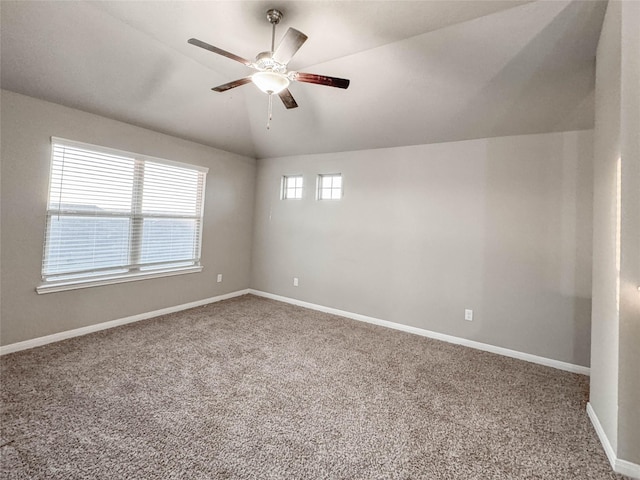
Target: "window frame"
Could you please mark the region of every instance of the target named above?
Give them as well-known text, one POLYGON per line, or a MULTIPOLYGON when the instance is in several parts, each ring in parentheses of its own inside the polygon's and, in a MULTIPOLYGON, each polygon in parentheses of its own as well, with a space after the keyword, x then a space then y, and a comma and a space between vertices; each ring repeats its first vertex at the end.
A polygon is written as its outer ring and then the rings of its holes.
POLYGON ((325 174, 318 174, 317 178, 316 199, 319 201, 336 201, 341 200, 344 196, 344 182, 343 178, 342 173, 327 173, 325 174), (340 195, 338 198, 324 198, 322 195, 322 191, 327 188, 323 188, 323 178, 330 177, 334 178, 339 177, 341 181, 340 182, 340 187, 329 187, 331 191, 339 189, 340 195))
POLYGON ((283 175, 281 183, 281 200, 301 200, 304 195, 304 175, 300 174, 295 174, 293 175, 283 175), (295 186, 291 188, 287 185, 290 179, 301 179, 301 186, 299 187, 295 186), (299 191, 301 196, 288 196, 287 192, 290 190, 299 191))
MULTIPOLYGON (((41 268, 41 284, 36 287, 37 294, 50 293, 162 277, 200 272, 204 268, 201 263, 202 241, 204 229, 204 211, 207 173, 209 169, 201 166, 116 149, 52 136, 50 146, 50 161, 49 182, 47 190, 47 204, 41 268), (99 215, 108 218, 128 218, 130 222, 127 247, 129 252, 130 264, 120 269, 116 265, 108 270, 129 270, 124 272, 91 275, 83 276, 78 272, 68 274, 58 273, 58 277, 68 277, 47 279, 44 268, 51 217, 62 213, 73 216, 73 212, 58 207, 54 208, 49 204, 53 180, 55 145, 89 151, 96 153, 130 158, 134 160, 134 176, 138 175, 137 170, 147 162, 155 164, 184 168, 198 173, 198 195, 196 199, 196 214, 187 216, 181 214, 161 213, 142 213, 141 208, 141 201, 140 189, 146 184, 138 181, 131 194, 132 206, 131 210, 124 214, 112 212, 99 215), (186 260, 176 260, 173 267, 167 261, 167 267, 144 271, 145 266, 134 261, 142 252, 142 229, 145 218, 159 218, 174 219, 187 217, 195 219, 198 224, 197 243, 191 265, 174 266, 186 260), (75 275, 75 278, 67 278, 75 275)), ((101 268, 96 268, 92 272, 99 272, 101 268)), ((76 212, 81 217, 83 212, 76 212)), ((90 213, 86 216, 94 216, 90 213)))

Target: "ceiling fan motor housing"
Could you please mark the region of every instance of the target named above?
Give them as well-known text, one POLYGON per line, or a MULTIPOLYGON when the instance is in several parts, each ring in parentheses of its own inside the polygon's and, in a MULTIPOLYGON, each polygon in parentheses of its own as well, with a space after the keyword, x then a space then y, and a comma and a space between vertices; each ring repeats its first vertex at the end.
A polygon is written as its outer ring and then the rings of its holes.
POLYGON ((272 52, 262 52, 258 54, 254 63, 255 68, 262 71, 271 71, 279 73, 286 73, 286 66, 276 61, 272 57, 272 52))

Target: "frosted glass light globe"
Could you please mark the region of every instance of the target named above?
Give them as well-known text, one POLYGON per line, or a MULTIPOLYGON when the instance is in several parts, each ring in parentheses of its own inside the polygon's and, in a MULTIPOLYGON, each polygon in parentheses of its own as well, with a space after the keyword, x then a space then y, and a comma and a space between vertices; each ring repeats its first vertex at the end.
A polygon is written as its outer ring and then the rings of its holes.
POLYGON ((288 87, 290 82, 286 76, 282 74, 270 71, 256 72, 251 77, 252 81, 262 92, 269 94, 277 94, 288 87))

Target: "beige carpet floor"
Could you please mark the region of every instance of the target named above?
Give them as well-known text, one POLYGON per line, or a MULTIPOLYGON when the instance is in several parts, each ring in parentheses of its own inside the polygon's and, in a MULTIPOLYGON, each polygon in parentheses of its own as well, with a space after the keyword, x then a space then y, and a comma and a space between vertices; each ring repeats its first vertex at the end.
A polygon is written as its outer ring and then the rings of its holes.
POLYGON ((585 413, 589 378, 249 295, 9 355, 1 358, 2 401, 0 462, 2 479, 459 479, 616 479, 585 413))

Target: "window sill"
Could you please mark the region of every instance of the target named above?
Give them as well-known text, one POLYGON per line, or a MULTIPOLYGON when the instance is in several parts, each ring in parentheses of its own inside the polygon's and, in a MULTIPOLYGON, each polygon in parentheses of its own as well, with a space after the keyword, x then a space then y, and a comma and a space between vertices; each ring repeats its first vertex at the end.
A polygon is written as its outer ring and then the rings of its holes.
POLYGON ((45 294, 63 291, 80 289, 143 280, 178 275, 202 272, 203 266, 192 266, 190 267, 181 268, 170 270, 166 270, 158 272, 144 272, 132 274, 131 273, 101 278, 74 280, 70 280, 44 283, 35 288, 38 294, 45 294))

